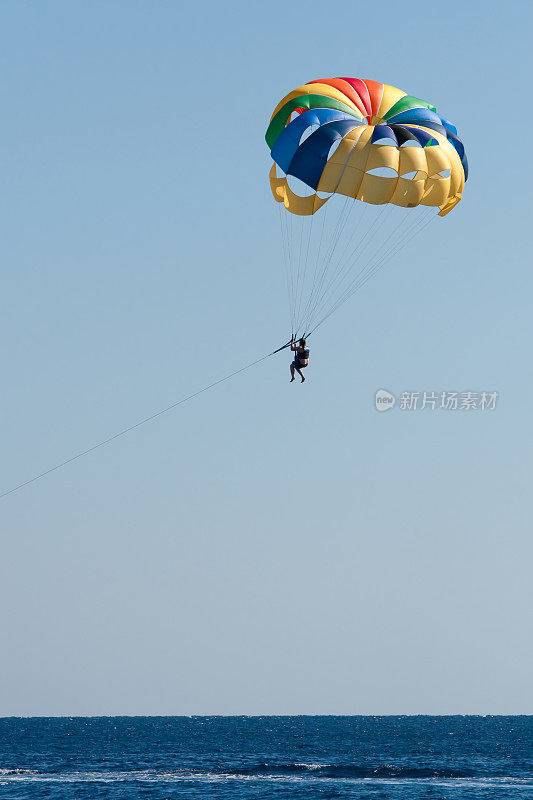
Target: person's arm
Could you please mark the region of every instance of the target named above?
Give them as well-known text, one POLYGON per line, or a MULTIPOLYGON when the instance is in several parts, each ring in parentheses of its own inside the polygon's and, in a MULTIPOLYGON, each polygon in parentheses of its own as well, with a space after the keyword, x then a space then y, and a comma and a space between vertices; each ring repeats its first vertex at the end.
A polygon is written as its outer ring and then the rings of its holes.
POLYGON ((291 351, 295 352, 297 351, 297 347, 294 342, 292 342, 290 347, 291 351))

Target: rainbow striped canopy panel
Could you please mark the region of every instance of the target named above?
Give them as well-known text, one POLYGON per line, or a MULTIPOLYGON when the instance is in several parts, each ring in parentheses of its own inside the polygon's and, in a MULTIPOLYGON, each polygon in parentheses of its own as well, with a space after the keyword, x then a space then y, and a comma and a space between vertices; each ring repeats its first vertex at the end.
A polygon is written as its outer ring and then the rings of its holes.
POLYGON ((378 205, 389 203, 409 208, 422 205, 439 207, 441 217, 452 210, 462 198, 464 184, 468 176, 468 166, 464 148, 454 125, 437 113, 435 106, 395 87, 371 80, 344 77, 311 81, 286 95, 274 109, 265 137, 274 163, 270 172, 270 182, 274 198, 294 214, 305 215, 313 214, 335 193, 378 205), (315 192, 303 197, 293 191, 286 180, 288 175, 298 179, 315 192))

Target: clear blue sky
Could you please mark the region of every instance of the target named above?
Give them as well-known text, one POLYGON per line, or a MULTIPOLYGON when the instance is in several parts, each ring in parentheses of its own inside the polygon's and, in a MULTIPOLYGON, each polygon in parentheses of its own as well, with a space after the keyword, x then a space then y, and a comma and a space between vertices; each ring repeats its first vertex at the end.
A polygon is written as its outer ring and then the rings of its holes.
POLYGON ((266 178, 270 160, 263 136, 272 108, 285 92, 317 76, 369 76, 430 100, 460 127, 472 171, 462 203, 343 308, 315 338, 308 384, 289 386, 285 353, 1 502, 0 582, 0 715, 310 713, 533 713, 531 621, 531 451, 533 387, 531 364, 531 96, 531 4, 372 4, 341 0, 329 8, 302 2, 191 3, 129 0, 105 2, 3 0, 0 10, 0 221, 2 387, 0 485, 3 491, 276 347, 287 339, 287 312, 278 219, 266 178), (373 392, 380 389, 498 390, 501 402, 493 413, 376 413, 373 392))

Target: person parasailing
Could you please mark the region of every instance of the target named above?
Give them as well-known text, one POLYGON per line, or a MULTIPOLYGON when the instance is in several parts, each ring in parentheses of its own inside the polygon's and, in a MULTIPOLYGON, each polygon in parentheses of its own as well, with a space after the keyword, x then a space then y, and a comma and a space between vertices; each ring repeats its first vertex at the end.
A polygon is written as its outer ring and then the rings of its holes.
POLYGON ((292 340, 290 346, 295 355, 294 359, 290 366, 291 378, 290 382, 295 381, 295 372, 298 372, 301 378, 301 384, 306 380, 301 370, 309 365, 310 350, 306 346, 306 339, 301 338, 298 345, 295 344, 295 340, 292 340))

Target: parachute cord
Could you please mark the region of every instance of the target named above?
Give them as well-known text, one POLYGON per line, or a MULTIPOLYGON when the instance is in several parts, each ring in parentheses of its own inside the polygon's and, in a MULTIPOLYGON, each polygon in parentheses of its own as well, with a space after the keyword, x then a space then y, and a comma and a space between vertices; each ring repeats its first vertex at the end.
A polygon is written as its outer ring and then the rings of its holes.
POLYGON ((189 401, 203 393, 262 362, 271 357, 277 351, 273 351, 215 381, 188 395, 160 410, 119 431, 103 440, 55 465, 6 491, 0 494, 1 499, 37 481, 100 448, 167 413, 177 407, 189 401))
POLYGON ((282 229, 284 234, 286 250, 286 266, 288 293, 289 309, 292 329, 295 325, 295 295, 294 276, 295 270, 293 264, 292 241, 292 217, 288 219, 280 203, 280 218, 282 229))
POLYGON ((336 311, 354 294, 358 291, 387 264, 390 259, 399 252, 430 224, 435 219, 437 215, 433 213, 433 207, 431 207, 428 214, 421 220, 417 220, 418 227, 415 225, 416 230, 410 229, 411 233, 405 237, 405 231, 403 241, 400 242, 396 248, 392 247, 367 271, 368 264, 360 271, 352 283, 340 298, 309 332, 308 337, 314 332, 336 311))
POLYGON ((334 254, 340 240, 350 214, 352 207, 349 203, 350 198, 346 197, 341 213, 338 218, 336 226, 331 237, 329 249, 322 268, 319 279, 313 286, 310 295, 310 301, 312 301, 311 310, 308 314, 312 315, 312 309, 316 301, 312 298, 319 295, 324 281, 329 269, 334 254))
POLYGON ((330 237, 325 252, 322 266, 320 270, 315 269, 315 273, 311 287, 301 320, 297 323, 306 323, 302 326, 305 328, 309 326, 309 319, 311 315, 310 308, 314 305, 316 292, 319 292, 330 263, 347 221, 351 208, 348 211, 348 215, 345 214, 350 197, 346 197, 345 203, 341 212, 336 222, 335 227, 330 237))
POLYGON ((292 305, 293 325, 296 324, 295 314, 296 302, 296 286, 295 282, 296 268, 295 224, 294 216, 290 213, 286 218, 287 224, 289 248, 291 261, 290 261, 292 296, 292 305))
MULTIPOLYGON (((350 260, 353 256, 359 249, 365 250, 368 244, 364 245, 365 242, 376 227, 380 218, 379 214, 374 220, 369 230, 366 231, 350 255, 350 260)), ((306 323, 306 328, 309 329, 310 325, 316 318, 316 308, 318 304, 318 298, 315 297, 315 302, 309 307, 306 323)), ((349 269, 349 260, 346 268, 349 269)), ((369 239, 369 243, 372 239, 369 239)))
MULTIPOLYGON (((338 178, 337 183, 333 191, 333 195, 336 193, 343 178, 351 156, 357 145, 361 133, 361 129, 355 138, 349 155, 338 178)), ((353 206, 349 210, 342 226, 340 229, 338 238, 334 242, 333 248, 330 255, 332 255, 348 218, 350 216, 353 206)), ((315 267, 315 277, 313 283, 313 287, 309 296, 306 308, 308 307, 312 300, 316 278, 316 269, 315 267)), ((308 327, 309 323, 306 318, 307 310, 305 310, 304 315, 305 325, 303 327, 304 331, 308 327)), ((346 196, 345 207, 346 208, 349 196, 346 196)), ((317 256, 316 268, 318 266, 318 258, 317 256)), ((298 320, 298 324, 300 324, 300 320, 298 320)))
MULTIPOLYGON (((363 221, 368 215, 369 204, 360 202, 361 209, 357 220, 340 256, 329 280, 322 293, 318 307, 323 306, 323 300, 330 292, 335 285, 339 286, 347 276, 352 266, 351 260, 356 252, 360 249, 364 250, 367 246, 363 246, 366 239, 366 233, 362 236, 348 258, 347 255, 356 232, 364 229, 363 221)), ((315 318, 319 316, 319 312, 314 312, 315 318)), ((354 198, 354 208, 357 201, 354 198)))
MULTIPOLYGON (((342 296, 347 287, 342 288, 343 282, 348 278, 348 285, 351 285, 373 260, 378 260, 383 252, 386 248, 387 243, 400 229, 405 227, 403 218, 381 243, 375 251, 370 256, 365 266, 350 280, 350 272, 357 259, 353 258, 353 260, 340 265, 338 270, 333 274, 329 283, 325 288, 314 309, 314 315, 315 319, 321 315, 328 303, 332 293, 335 292, 342 296)), ((376 234, 386 227, 386 223, 387 217, 390 217, 391 206, 384 206, 379 217, 376 220, 376 225, 375 232, 376 234)), ((360 250, 359 257, 366 250, 371 241, 369 238, 367 244, 360 250)), ((353 251, 354 255, 357 249, 353 251)))
POLYGON ((291 315, 293 320, 292 325, 295 323, 294 315, 295 301, 295 288, 294 283, 295 267, 294 263, 295 259, 295 255, 293 247, 293 243, 294 239, 293 234, 293 222, 292 215, 285 216, 289 258, 289 269, 291 288, 291 315))
POLYGON ((355 208, 358 202, 360 207, 358 214, 357 212, 355 223, 338 260, 336 271, 340 269, 346 262, 346 255, 350 247, 356 232, 360 230, 362 226, 363 219, 366 219, 366 215, 369 207, 369 204, 358 201, 354 196, 353 201, 353 208, 355 208))
MULTIPOLYGON (((418 215, 410 225, 405 226, 403 220, 398 223, 358 272, 339 293, 339 289, 351 269, 352 264, 348 263, 344 270, 344 274, 339 276, 336 282, 337 286, 332 286, 328 292, 324 293, 323 299, 317 312, 315 317, 319 317, 323 315, 328 303, 327 295, 334 291, 338 292, 338 297, 334 304, 336 306, 338 300, 342 300, 346 292, 350 292, 352 287, 361 280, 363 279, 367 272, 372 272, 376 264, 381 263, 382 258, 387 260, 397 251, 404 241, 407 243, 410 233, 427 218, 427 208, 425 217, 418 215), (392 239, 394 240, 388 248, 387 243, 392 239), (400 234, 396 236, 399 230, 400 234)), ((392 210, 391 205, 388 209, 392 210)), ((432 213, 430 208, 429 213, 432 213)))
POLYGON ((298 323, 296 310, 302 290, 300 288, 300 278, 302 262, 303 243, 304 235, 305 215, 299 218, 300 229, 298 262, 295 286, 295 304, 294 308, 295 314, 295 318, 294 329, 296 330, 298 323))
POLYGON ((331 235, 327 250, 325 254, 322 268, 319 274, 318 280, 315 280, 310 293, 310 302, 312 301, 315 291, 319 291, 322 282, 327 271, 333 255, 338 243, 347 220, 346 212, 350 198, 346 197, 340 214, 337 219, 335 227, 331 235))
POLYGON ((333 306, 313 329, 314 331, 320 325, 342 305, 356 292, 361 288, 398 252, 429 224, 434 217, 431 212, 425 216, 413 226, 411 226, 408 232, 404 231, 395 244, 388 249, 384 254, 375 254, 359 272, 333 306))
MULTIPOLYGON (((354 224, 345 244, 342 253, 339 258, 334 273, 328 283, 327 290, 330 286, 337 278, 337 274, 344 271, 345 268, 350 266, 349 261, 345 258, 356 233, 364 228, 363 221, 366 221, 369 205, 361 202, 354 198, 352 209, 356 207, 356 203, 358 203, 358 208, 354 224)), ((307 316, 305 328, 308 329, 312 321, 310 315, 307 316)), ((362 243, 361 239, 355 249, 362 243)))
MULTIPOLYGON (((316 280, 318 273, 320 261, 320 256, 324 239, 324 234, 328 212, 329 204, 326 204, 322 218, 322 225, 320 231, 320 235, 318 245, 316 249, 316 255, 313 279, 312 286, 316 280)), ((307 305, 309 304, 309 298, 308 298, 304 312, 303 316, 305 317, 307 305)))
POLYGON ((285 273, 290 321, 291 319, 291 328, 294 328, 294 319, 292 298, 291 285, 291 278, 289 262, 288 241, 288 237, 286 233, 281 204, 279 204, 279 213, 282 244, 283 261, 285 269, 285 273))
MULTIPOLYGON (((372 240, 371 234, 376 233, 380 230, 383 225, 387 208, 387 204, 384 204, 368 229, 364 234, 350 254, 345 265, 337 266, 336 272, 342 275, 341 281, 344 279, 351 268, 355 260, 355 254, 359 252, 360 256, 367 248, 372 240)), ((309 310, 307 323, 306 327, 309 327, 313 321, 317 319, 317 310, 320 306, 324 292, 320 296, 315 298, 315 301, 309 310)), ((329 279, 335 281, 336 277, 335 274, 329 279)), ((329 284, 325 291, 329 291, 329 284)))
MULTIPOLYGON (((306 283, 306 278, 308 269, 310 248, 313 228, 314 214, 311 214, 310 218, 306 252, 304 264, 304 270, 302 278, 301 290, 299 294, 299 299, 295 315, 297 321, 296 326, 298 329, 300 325, 301 308, 303 300, 306 283)), ((297 331, 295 328, 295 334, 297 331)))

